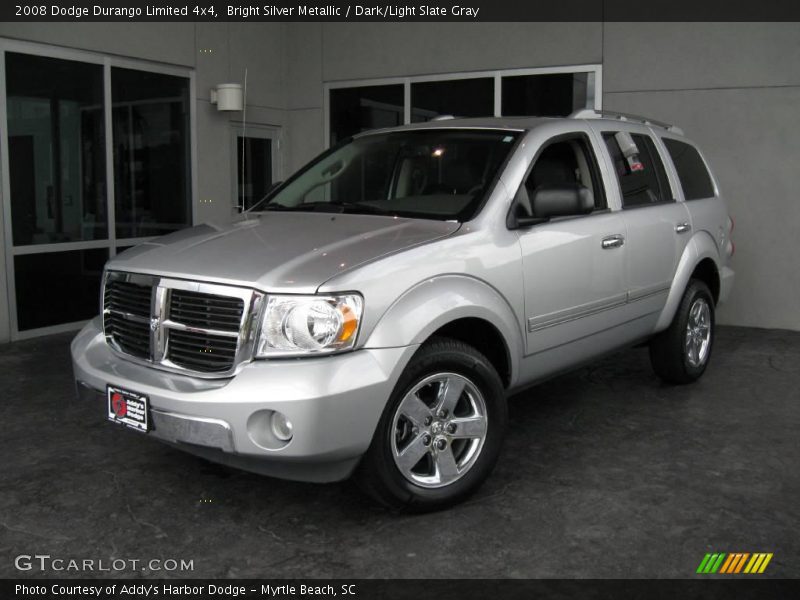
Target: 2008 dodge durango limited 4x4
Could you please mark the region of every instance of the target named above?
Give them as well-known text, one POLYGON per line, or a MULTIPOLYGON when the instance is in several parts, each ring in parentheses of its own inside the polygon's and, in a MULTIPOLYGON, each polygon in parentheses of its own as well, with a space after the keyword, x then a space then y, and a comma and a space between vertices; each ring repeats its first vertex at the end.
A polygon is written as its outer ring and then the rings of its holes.
POLYGON ((211 460, 277 477, 324 482, 354 477, 377 500, 394 507, 428 510, 459 502, 487 478, 500 452, 507 420, 506 398, 516 390, 618 348, 648 342, 654 371, 665 381, 681 385, 698 379, 707 367, 713 349, 715 309, 732 287, 732 221, 702 154, 675 127, 636 117, 581 111, 568 118, 446 119, 358 135, 323 153, 229 226, 202 225, 144 243, 111 259, 104 274, 102 315, 89 323, 71 343, 75 375, 81 397, 102 398, 109 419, 211 460))

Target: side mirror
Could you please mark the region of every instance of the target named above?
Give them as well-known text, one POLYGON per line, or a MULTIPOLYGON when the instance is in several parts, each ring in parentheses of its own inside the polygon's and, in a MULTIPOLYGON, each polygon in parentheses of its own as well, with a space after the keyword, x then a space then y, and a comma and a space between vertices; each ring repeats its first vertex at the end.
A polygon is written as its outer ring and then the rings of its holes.
POLYGON ((535 219, 548 219, 556 217, 584 215, 592 212, 595 208, 593 194, 588 188, 578 183, 566 183, 554 185, 542 185, 534 190, 531 200, 531 208, 535 219))

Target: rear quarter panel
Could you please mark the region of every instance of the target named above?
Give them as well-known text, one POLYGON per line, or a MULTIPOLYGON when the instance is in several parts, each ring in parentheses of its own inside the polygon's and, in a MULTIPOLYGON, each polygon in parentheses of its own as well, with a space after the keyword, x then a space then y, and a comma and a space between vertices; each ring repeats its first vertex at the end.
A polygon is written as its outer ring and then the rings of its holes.
POLYGON ((697 264, 705 258, 713 260, 721 277, 723 268, 729 264, 731 250, 730 243, 729 213, 718 182, 701 148, 694 142, 686 137, 655 131, 660 144, 673 188, 678 196, 678 201, 683 202, 689 214, 692 227, 692 237, 679 262, 667 301, 657 323, 656 330, 660 331, 668 327, 676 311, 684 290, 697 264), (692 145, 701 156, 714 186, 715 197, 691 200, 685 198, 678 174, 667 150, 662 141, 663 138, 676 140, 692 145))

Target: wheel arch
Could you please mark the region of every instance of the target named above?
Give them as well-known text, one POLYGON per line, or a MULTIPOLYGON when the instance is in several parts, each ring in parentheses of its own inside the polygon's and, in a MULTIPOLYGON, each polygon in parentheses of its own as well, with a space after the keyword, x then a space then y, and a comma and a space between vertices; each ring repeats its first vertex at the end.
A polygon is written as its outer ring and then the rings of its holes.
POLYGON ((719 258, 719 253, 716 243, 709 233, 701 231, 694 235, 687 245, 679 261, 669 292, 665 305, 659 317, 656 327, 656 332, 666 329, 673 319, 685 290, 690 280, 696 278, 706 283, 711 291, 715 304, 719 301, 721 288, 719 258))
POLYGON ((484 281, 464 275, 444 275, 418 283, 399 297, 379 319, 363 347, 392 347, 422 344, 434 336, 445 336, 460 340, 474 347, 486 356, 497 370, 507 389, 516 381, 522 349, 522 339, 519 322, 507 300, 494 288, 484 281))

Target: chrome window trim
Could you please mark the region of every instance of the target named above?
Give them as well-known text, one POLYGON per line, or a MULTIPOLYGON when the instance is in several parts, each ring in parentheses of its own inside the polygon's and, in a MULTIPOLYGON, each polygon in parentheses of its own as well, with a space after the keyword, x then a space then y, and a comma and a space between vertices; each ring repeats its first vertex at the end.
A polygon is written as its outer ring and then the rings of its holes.
POLYGON ((253 358, 265 293, 247 288, 120 271, 107 271, 103 278, 102 291, 103 305, 103 332, 106 343, 115 354, 131 362, 179 374, 208 379, 228 378, 234 376, 253 358), (181 290, 241 299, 244 304, 238 331, 224 331, 187 325, 173 320, 167 314, 171 290, 181 290), (172 330, 235 338, 237 343, 232 369, 212 373, 185 368, 174 363, 168 359, 168 338, 167 331, 172 330), (140 358, 124 352, 105 329, 106 316, 111 313, 133 322, 151 323, 149 359, 140 358), (109 309, 105 305, 105 291, 108 281, 120 281, 152 287, 149 318, 109 309))

